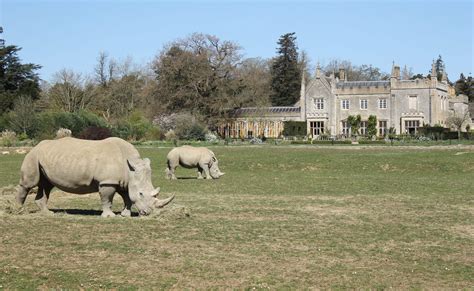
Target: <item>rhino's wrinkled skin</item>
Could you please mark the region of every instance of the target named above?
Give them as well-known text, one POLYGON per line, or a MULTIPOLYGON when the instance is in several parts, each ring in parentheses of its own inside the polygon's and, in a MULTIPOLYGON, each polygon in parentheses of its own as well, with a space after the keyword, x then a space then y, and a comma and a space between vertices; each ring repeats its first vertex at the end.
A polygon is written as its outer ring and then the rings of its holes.
POLYGON ((168 179, 176 179, 175 172, 176 167, 179 165, 186 168, 198 168, 198 179, 202 179, 204 174, 206 179, 216 179, 225 174, 220 171, 218 165, 218 161, 213 152, 206 148, 202 147, 183 146, 181 147, 175 148, 168 153, 167 158, 167 166, 166 171, 168 179))
POLYGON ((102 217, 116 216, 111 209, 114 194, 117 193, 123 198, 125 206, 121 214, 125 216, 130 216, 132 203, 136 206, 140 215, 147 215, 156 207, 162 207, 171 201, 175 196, 161 201, 155 198, 159 193, 159 188, 154 189, 151 180, 150 159, 141 159, 139 153, 130 143, 118 138, 108 138, 104 140, 96 141, 84 140, 68 137, 56 140, 46 140, 41 142, 30 151, 26 156, 21 167, 21 176, 19 184, 19 190, 16 197, 18 203, 23 205, 29 192, 33 187, 38 186, 38 190, 35 201, 39 208, 45 212, 50 212, 47 207, 47 203, 51 189, 56 187, 66 192, 77 194, 83 194, 99 192, 103 208, 102 217))

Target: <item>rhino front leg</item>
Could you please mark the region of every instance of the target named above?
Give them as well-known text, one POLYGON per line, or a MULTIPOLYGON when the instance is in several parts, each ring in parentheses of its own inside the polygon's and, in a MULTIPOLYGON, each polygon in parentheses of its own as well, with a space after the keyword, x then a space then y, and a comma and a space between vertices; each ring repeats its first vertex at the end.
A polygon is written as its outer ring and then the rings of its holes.
POLYGON ((209 165, 207 164, 201 164, 200 162, 199 167, 202 168, 205 174, 205 179, 212 179, 211 175, 210 174, 209 165))
POLYGON ((197 179, 203 179, 203 169, 202 168, 198 166, 198 175, 197 179))
POLYGON ((101 215, 103 217, 114 217, 115 215, 111 209, 112 205, 113 198, 116 191, 116 188, 113 186, 102 186, 102 184, 99 188, 99 191, 101 199, 103 211, 101 215))
POLYGON ((129 193, 127 192, 119 192, 119 194, 122 198, 124 202, 124 208, 121 213, 121 216, 126 217, 131 217, 131 208, 133 203, 132 202, 129 196, 129 193))

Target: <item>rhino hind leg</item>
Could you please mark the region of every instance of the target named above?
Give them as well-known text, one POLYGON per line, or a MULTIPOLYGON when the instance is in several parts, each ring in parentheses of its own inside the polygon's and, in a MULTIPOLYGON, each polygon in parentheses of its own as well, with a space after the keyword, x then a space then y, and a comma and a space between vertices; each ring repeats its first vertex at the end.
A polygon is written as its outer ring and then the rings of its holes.
POLYGON ((176 168, 178 165, 174 163, 168 159, 167 163, 166 174, 166 178, 172 180, 176 180, 175 172, 176 168))
POLYGON ((47 206, 47 201, 48 203, 50 193, 53 187, 53 185, 47 181, 41 181, 38 190, 37 194, 35 198, 35 202, 41 211, 43 213, 48 214, 52 214, 53 212, 49 210, 47 206))
POLYGON ((124 202, 124 208, 121 213, 121 216, 126 217, 131 217, 131 208, 133 203, 132 202, 129 196, 128 192, 118 192, 119 194, 122 198, 124 202))
POLYGON ((99 190, 99 192, 102 204, 103 211, 101 215, 103 217, 114 217, 115 215, 111 208, 112 206, 113 197, 116 191, 116 187, 109 185, 100 185, 99 190))

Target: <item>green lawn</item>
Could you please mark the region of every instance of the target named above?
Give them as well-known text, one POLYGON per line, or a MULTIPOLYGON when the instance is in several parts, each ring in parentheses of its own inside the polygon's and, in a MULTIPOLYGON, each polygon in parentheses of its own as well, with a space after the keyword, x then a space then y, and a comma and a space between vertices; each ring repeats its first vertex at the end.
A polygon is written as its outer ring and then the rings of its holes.
MULTIPOLYGON (((77 209, 67 214, 59 212, 52 216, 43 216, 37 213, 0 216, 0 289, 63 288, 174 288, 255 288, 259 289, 306 288, 425 288, 474 288, 474 148, 446 149, 395 149, 387 147, 360 149, 341 147, 330 149, 302 146, 222 147, 212 148, 218 157, 222 171, 227 173, 221 179, 212 181, 189 179, 170 181, 164 179, 165 157, 170 148, 141 148, 142 156, 152 159, 154 184, 161 187, 163 197, 176 193, 173 209, 180 205, 186 207, 191 216, 180 215, 142 218, 136 217, 103 219, 99 217, 100 201, 97 194, 85 196, 52 193, 49 205, 51 209, 77 209)), ((23 155, 0 156, 0 186, 16 184, 23 155)), ((178 168, 177 177, 196 177, 195 171, 178 168)), ((34 198, 28 196, 27 209, 35 210, 34 198)), ((119 196, 113 201, 117 212, 123 207, 119 196)))

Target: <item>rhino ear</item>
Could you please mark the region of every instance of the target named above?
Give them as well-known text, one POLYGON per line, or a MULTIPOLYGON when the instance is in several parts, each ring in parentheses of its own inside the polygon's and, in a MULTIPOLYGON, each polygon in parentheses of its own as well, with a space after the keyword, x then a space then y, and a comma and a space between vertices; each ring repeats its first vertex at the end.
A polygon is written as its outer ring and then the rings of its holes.
POLYGON ((212 159, 213 162, 216 162, 217 160, 215 156, 213 156, 212 159))
POLYGON ((137 168, 139 163, 139 159, 127 159, 127 163, 130 171, 136 171, 137 168))

